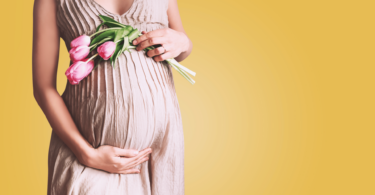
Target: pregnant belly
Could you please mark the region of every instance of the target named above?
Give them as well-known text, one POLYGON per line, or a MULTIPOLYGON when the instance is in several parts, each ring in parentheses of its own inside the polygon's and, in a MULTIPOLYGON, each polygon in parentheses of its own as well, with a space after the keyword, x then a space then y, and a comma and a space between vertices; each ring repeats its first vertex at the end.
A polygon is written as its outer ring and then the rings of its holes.
POLYGON ((122 148, 127 148, 141 150, 147 147, 158 147, 154 144, 160 145, 163 136, 168 123, 168 114, 171 110, 172 100, 167 106, 162 94, 161 96, 156 95, 146 98, 141 95, 137 95, 133 94, 127 97, 102 94, 97 98, 87 98, 83 100, 69 101, 75 98, 65 98, 65 102, 77 127, 83 136, 95 149, 101 145, 110 145, 122 148))
POLYGON ((141 52, 124 52, 119 58, 114 69, 108 61, 102 61, 102 63, 77 85, 70 85, 68 82, 63 98, 71 114, 76 125, 81 133, 95 148, 101 145, 110 145, 123 148, 142 149, 160 143, 171 116, 178 111, 178 105, 175 93, 171 69, 166 63, 156 62, 152 59, 147 57, 141 52))

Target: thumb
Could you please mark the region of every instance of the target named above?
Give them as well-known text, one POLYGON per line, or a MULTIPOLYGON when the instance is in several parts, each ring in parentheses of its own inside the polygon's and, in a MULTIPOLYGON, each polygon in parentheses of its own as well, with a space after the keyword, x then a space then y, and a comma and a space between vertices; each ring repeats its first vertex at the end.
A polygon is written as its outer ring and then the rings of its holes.
POLYGON ((130 149, 124 149, 116 147, 115 148, 115 154, 118 156, 132 157, 136 156, 139 152, 138 150, 130 149))

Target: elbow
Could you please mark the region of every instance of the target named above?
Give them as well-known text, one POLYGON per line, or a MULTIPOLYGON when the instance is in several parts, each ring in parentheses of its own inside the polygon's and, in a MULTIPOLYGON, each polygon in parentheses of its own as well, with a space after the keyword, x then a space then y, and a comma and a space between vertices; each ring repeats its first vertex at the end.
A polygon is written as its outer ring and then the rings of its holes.
POLYGON ((34 82, 33 89, 33 93, 34 99, 38 102, 39 102, 41 97, 42 97, 43 88, 39 85, 36 85, 34 82))
POLYGON ((33 94, 34 98, 38 104, 40 102, 40 98, 41 96, 40 92, 34 89, 33 94))
POLYGON ((51 93, 58 93, 56 89, 44 89, 34 88, 33 93, 34 98, 38 104, 42 101, 43 101, 43 98, 47 96, 50 92, 48 91, 51 91, 51 93))

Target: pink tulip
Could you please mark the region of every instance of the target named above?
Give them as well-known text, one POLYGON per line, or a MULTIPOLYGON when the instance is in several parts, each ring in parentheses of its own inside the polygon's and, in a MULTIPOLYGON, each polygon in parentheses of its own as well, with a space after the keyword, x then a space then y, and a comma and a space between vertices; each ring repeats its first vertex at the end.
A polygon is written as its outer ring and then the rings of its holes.
POLYGON ((70 47, 73 48, 80 46, 89 46, 91 41, 91 38, 88 36, 84 34, 85 35, 82 35, 78 37, 72 41, 71 40, 70 47))
POLYGON ((73 62, 79 61, 84 59, 88 56, 90 52, 90 48, 86 46, 80 46, 72 48, 69 52, 70 56, 70 58, 72 61, 73 62))
POLYGON ((86 63, 86 62, 88 59, 87 58, 82 61, 78 61, 73 63, 66 71, 65 74, 72 85, 76 85, 77 84, 83 79, 90 74, 94 67, 94 61, 92 60, 86 63))
POLYGON ((104 60, 108 60, 114 53, 116 48, 116 43, 115 43, 111 41, 107 41, 97 48, 97 49, 99 56, 101 56, 104 60))

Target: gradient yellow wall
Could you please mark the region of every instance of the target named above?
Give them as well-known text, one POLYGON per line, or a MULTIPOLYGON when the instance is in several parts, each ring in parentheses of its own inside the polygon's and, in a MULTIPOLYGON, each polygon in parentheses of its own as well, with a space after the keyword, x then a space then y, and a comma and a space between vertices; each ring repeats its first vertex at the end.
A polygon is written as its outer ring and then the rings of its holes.
MULTIPOLYGON (((184 26, 194 45, 192 55, 181 63, 197 72, 195 85, 190 84, 174 71, 175 81, 183 119, 185 138, 185 177, 187 195, 298 195, 366 195, 375 194, 375 159, 374 155, 375 121, 374 87, 375 55, 374 1, 340 1, 328 0, 302 1, 292 0, 224 1, 178 0, 184 26)), ((32 96, 32 0, 7 1, 0 2, 1 16, 1 99, 0 147, 1 155, 0 194, 21 194, 34 195, 47 194, 47 159, 51 127, 32 96)), ((70 63, 65 44, 61 42, 58 76, 58 89, 61 94, 65 90, 66 79, 64 72, 70 63)))

